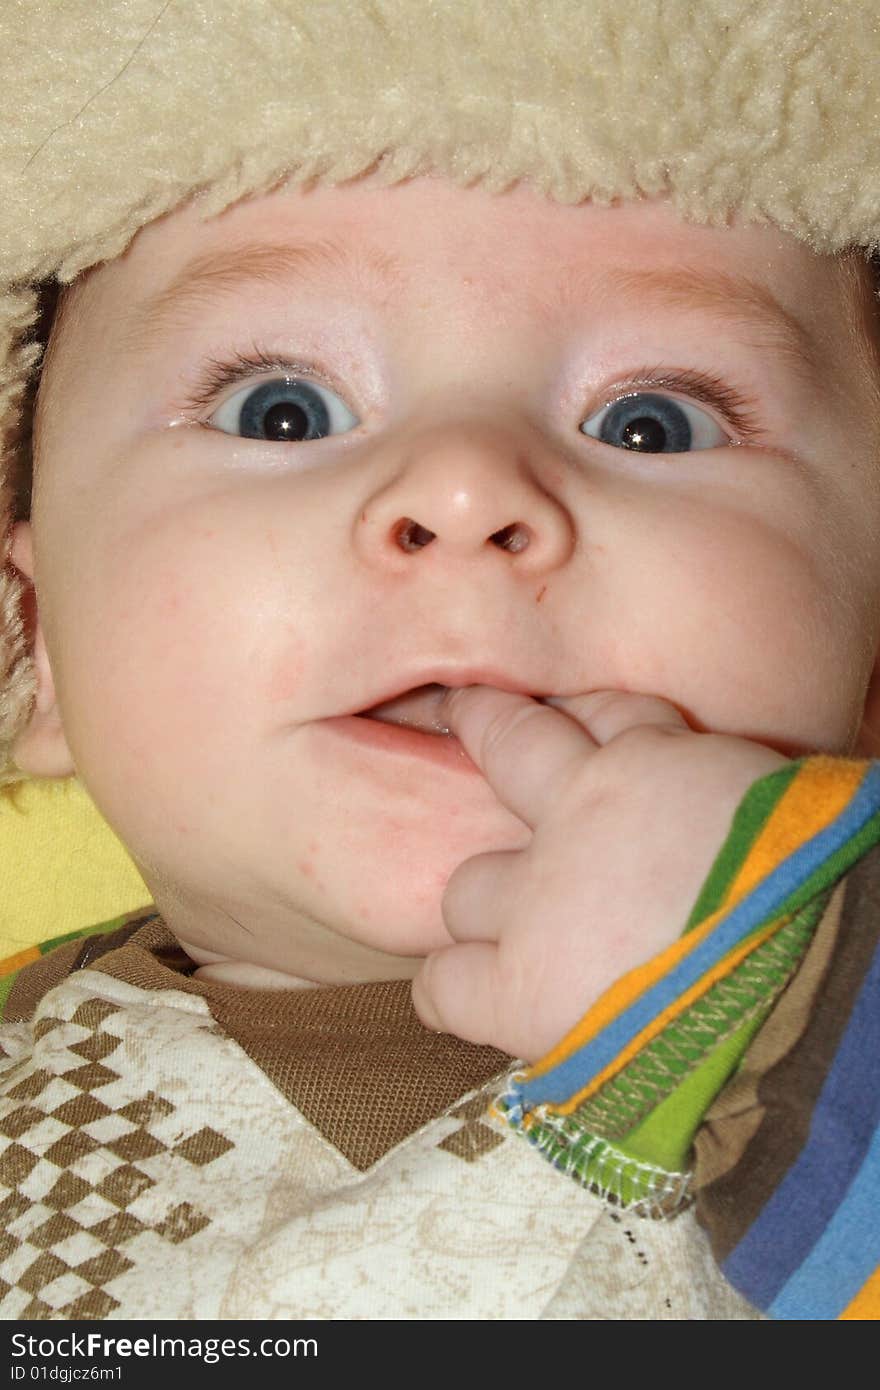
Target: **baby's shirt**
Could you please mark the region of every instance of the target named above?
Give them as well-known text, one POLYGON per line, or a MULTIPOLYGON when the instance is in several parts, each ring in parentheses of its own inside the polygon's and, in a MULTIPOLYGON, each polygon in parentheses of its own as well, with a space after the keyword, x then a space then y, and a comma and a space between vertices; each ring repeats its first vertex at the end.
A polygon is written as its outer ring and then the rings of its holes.
POLYGON ((112 936, 70 943, 16 980, 8 1008, 32 1021, 6 1024, 5 1139, 0 1175, 7 1186, 0 1312, 7 1318, 297 1319, 748 1318, 754 1315, 717 1272, 692 1212, 671 1223, 632 1221, 549 1165, 488 1109, 510 1078, 509 1057, 425 1030, 414 1015, 406 982, 296 991, 260 992, 197 981, 163 923, 154 916, 127 923, 112 936), (60 968, 65 978, 43 993, 60 968))
POLYGON ((192 979, 192 966, 155 913, 67 944, 14 977, 7 1002, 0 1181, 4 1182, 0 1305, 4 1318, 248 1318, 252 1317, 722 1319, 758 1316, 719 1273, 694 1213, 706 1223, 722 1271, 759 1307, 778 1317, 873 1317, 878 1226, 865 1205, 876 1163, 877 941, 880 924, 872 886, 880 869, 880 773, 871 766, 817 757, 758 782, 746 798, 679 943, 611 989, 563 1044, 523 1077, 503 1054, 430 1033, 417 1022, 404 983, 284 992, 247 991, 192 979))

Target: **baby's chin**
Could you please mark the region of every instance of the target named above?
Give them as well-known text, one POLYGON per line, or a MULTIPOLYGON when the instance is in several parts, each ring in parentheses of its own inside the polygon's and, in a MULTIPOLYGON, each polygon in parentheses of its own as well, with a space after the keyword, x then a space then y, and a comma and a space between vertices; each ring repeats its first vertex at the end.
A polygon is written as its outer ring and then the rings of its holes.
POLYGON ((237 860, 223 877, 202 870, 202 864, 166 863, 159 869, 140 856, 137 862, 161 918, 199 969, 199 979, 230 982, 253 988, 291 988, 302 982, 331 985, 413 978, 426 956, 453 944, 443 921, 442 902, 447 880, 464 856, 435 851, 427 864, 410 842, 381 857, 379 843, 371 845, 372 854, 339 855, 307 876, 289 871, 291 856, 282 852, 255 866, 237 860))

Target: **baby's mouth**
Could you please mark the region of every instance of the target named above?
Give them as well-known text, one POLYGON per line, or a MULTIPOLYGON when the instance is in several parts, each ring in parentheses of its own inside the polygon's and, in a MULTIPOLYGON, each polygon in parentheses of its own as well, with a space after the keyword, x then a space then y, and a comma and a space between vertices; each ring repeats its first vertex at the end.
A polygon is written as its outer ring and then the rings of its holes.
POLYGON ((440 705, 448 687, 437 682, 416 687, 390 699, 360 712, 359 717, 409 728, 421 732, 438 736, 450 736, 450 730, 440 717, 440 705))

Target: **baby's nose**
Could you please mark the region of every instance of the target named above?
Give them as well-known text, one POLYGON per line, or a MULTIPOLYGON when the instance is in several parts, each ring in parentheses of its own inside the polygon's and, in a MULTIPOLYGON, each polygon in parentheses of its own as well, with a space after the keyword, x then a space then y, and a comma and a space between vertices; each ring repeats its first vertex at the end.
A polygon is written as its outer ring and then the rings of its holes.
POLYGON ((402 569, 429 549, 438 561, 443 557, 460 562, 502 552, 523 575, 550 570, 564 563, 574 548, 574 525, 566 506, 552 490, 552 478, 560 475, 560 464, 540 447, 532 432, 474 420, 453 426, 427 428, 409 436, 402 446, 393 478, 378 489, 360 513, 358 544, 363 553, 374 562, 402 569))

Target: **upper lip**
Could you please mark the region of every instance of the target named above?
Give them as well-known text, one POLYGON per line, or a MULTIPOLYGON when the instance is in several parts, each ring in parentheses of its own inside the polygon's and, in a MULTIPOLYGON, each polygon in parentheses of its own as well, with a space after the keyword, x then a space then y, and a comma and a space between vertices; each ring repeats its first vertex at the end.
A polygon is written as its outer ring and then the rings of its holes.
POLYGON ((366 697, 356 706, 346 710, 345 714, 361 714, 396 699, 409 692, 430 685, 439 685, 451 688, 481 685, 537 698, 552 693, 546 681, 541 685, 529 679, 498 667, 434 665, 413 670, 389 683, 366 692, 366 697))

